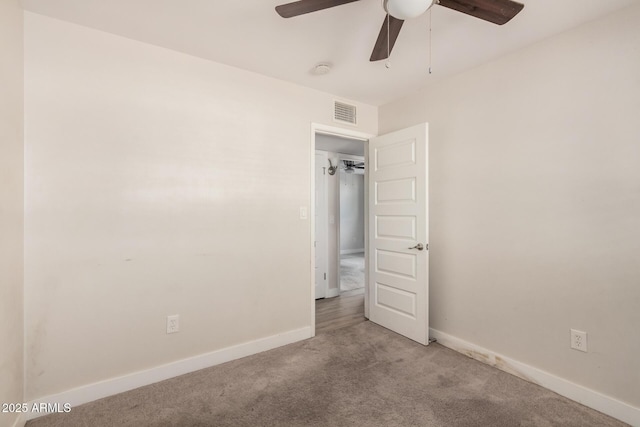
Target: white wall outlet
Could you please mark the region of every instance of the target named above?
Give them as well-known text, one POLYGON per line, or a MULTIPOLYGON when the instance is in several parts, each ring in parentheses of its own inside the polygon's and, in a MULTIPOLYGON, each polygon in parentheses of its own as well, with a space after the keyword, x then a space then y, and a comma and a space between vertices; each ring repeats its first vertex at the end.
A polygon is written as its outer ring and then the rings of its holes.
POLYGON ((571 329, 571 333, 570 344, 572 349, 575 349, 580 351, 587 352, 587 333, 582 331, 571 329))
POLYGON ((168 334, 175 333, 179 332, 179 315, 169 315, 171 316, 167 316, 167 329, 166 333, 168 334))

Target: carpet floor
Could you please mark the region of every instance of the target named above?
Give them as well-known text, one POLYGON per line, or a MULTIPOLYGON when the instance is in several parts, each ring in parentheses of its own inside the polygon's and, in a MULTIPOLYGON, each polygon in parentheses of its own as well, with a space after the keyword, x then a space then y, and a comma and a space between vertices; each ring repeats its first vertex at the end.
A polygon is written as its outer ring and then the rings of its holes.
POLYGON ((362 288, 364 288, 364 270, 365 266, 364 253, 358 253, 356 254, 352 254, 342 255, 340 261, 340 290, 344 292, 362 288))
POLYGON ((424 347, 370 322, 363 323, 318 335, 314 338, 182 376, 73 408, 70 413, 49 415, 29 422, 28 427, 79 426, 254 426, 474 426, 586 426, 611 427, 625 424, 562 397, 552 392, 435 344, 424 347))

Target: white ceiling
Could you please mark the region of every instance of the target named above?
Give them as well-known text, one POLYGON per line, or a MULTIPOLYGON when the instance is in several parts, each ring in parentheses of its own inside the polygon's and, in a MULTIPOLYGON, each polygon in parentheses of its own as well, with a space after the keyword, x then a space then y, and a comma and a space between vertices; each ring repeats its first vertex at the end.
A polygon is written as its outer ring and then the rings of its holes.
POLYGON ((358 156, 364 156, 364 142, 360 140, 349 139, 333 135, 316 134, 316 149, 326 151, 338 153, 347 154, 358 156))
POLYGON ((521 13, 504 26, 499 26, 438 6, 432 8, 432 75, 428 74, 429 61, 428 24, 429 13, 405 23, 391 57, 391 68, 387 69, 383 61, 371 63, 369 57, 385 16, 381 0, 364 0, 289 19, 279 18, 273 7, 287 1, 265 0, 223 1, 218 0, 23 0, 24 9, 241 68, 374 105, 380 105, 410 93, 420 86, 431 84, 449 75, 460 72, 631 4, 639 0, 519 0, 526 5, 521 13), (321 76, 312 74, 313 67, 320 62, 330 63, 333 67, 331 74, 321 76))

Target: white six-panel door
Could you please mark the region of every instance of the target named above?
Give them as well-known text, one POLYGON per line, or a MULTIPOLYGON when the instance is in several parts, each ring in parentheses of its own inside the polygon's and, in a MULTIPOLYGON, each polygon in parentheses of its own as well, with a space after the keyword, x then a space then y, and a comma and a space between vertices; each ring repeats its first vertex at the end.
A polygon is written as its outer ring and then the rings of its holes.
POLYGON ((369 146, 369 310, 370 320, 420 343, 428 345, 428 158, 428 126, 427 123, 370 139, 369 146))

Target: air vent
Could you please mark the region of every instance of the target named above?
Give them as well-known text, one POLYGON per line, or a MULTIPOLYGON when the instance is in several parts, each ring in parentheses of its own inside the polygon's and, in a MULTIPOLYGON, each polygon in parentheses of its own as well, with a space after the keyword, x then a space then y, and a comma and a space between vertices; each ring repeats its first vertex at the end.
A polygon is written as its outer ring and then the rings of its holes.
POLYGON ((357 124, 356 110, 356 106, 346 104, 335 100, 334 109, 334 120, 339 122, 351 124, 357 124))

